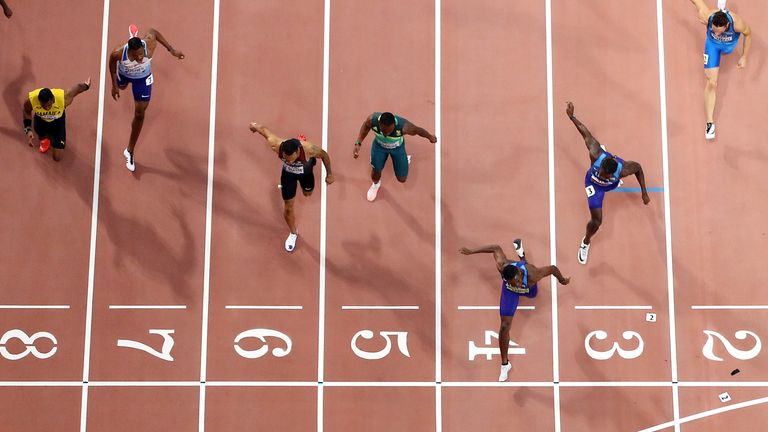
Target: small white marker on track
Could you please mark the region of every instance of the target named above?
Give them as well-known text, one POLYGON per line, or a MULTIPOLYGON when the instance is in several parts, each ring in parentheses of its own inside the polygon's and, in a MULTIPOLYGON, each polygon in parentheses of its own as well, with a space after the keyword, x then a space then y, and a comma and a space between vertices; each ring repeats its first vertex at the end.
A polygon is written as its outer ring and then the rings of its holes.
POLYGON ((723 393, 718 395, 720 401, 724 403, 727 402, 731 401, 731 396, 726 392, 723 393))

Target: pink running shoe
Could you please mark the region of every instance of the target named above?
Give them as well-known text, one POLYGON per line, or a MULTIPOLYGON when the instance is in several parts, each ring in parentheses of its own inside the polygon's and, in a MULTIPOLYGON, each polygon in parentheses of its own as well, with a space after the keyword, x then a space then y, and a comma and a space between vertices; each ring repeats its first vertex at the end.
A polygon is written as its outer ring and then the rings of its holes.
POLYGON ((138 28, 135 24, 131 24, 130 26, 129 24, 129 38, 138 37, 139 32, 138 28))

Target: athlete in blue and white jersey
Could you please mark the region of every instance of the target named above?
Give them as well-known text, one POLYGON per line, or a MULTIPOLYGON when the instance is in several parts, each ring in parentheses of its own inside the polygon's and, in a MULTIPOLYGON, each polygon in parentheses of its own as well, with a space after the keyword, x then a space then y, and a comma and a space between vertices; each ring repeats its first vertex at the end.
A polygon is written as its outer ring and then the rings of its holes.
POLYGON ((706 39, 704 51, 704 70, 707 81, 704 93, 707 122, 705 132, 705 139, 715 139, 715 131, 714 113, 716 101, 716 92, 720 62, 722 54, 730 54, 736 47, 742 34, 744 42, 742 54, 737 63, 737 68, 744 68, 747 63, 747 58, 751 42, 752 31, 745 21, 736 14, 726 9, 724 0, 718 1, 718 8, 711 8, 702 0, 691 0, 697 9, 700 21, 707 26, 706 39))
POLYGON ((135 171, 134 151, 138 137, 143 126, 145 112, 151 98, 152 86, 154 79, 151 68, 153 54, 158 42, 162 45, 175 57, 179 59, 184 59, 184 54, 180 51, 173 48, 158 30, 150 28, 143 39, 138 37, 138 30, 135 25, 130 25, 129 30, 130 38, 127 43, 115 49, 109 57, 108 64, 112 80, 112 88, 111 92, 113 99, 117 100, 120 95, 120 90, 126 89, 129 84, 132 86, 135 108, 130 137, 128 145, 123 154, 126 159, 126 166, 129 171, 135 171))
POLYGON ((497 268, 502 279, 501 288, 500 306, 499 310, 501 322, 498 338, 501 358, 501 368, 499 381, 506 381, 511 367, 508 356, 509 342, 510 338, 509 334, 512 320, 519 303, 520 296, 535 298, 538 292, 537 281, 551 275, 555 276, 560 284, 567 285, 571 279, 563 276, 558 268, 554 265, 538 268, 528 262, 521 239, 517 239, 513 242, 517 256, 521 259, 517 261, 508 259, 499 245, 491 245, 473 249, 462 247, 458 251, 465 255, 480 253, 493 253, 497 268))
POLYGON ((566 113, 581 134, 589 151, 591 166, 585 177, 585 190, 588 202, 591 218, 586 227, 586 233, 581 243, 578 254, 578 262, 586 265, 592 236, 597 232, 602 222, 602 205, 605 192, 618 188, 621 178, 631 175, 635 175, 641 188, 643 203, 647 205, 650 201, 646 188, 643 170, 640 164, 636 162, 622 159, 607 152, 584 125, 574 115, 574 107, 571 102, 567 102, 566 113))

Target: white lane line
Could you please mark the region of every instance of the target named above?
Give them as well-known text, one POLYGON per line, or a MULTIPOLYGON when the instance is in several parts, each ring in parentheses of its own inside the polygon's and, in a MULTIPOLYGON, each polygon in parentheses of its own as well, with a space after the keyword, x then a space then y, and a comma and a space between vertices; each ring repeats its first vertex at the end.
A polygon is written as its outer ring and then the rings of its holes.
POLYGON ((662 430, 672 426, 674 426, 676 430, 679 429, 680 425, 686 423, 726 412, 753 406, 761 404, 768 403, 768 397, 760 398, 734 404, 719 408, 705 411, 661 424, 641 430, 640 432, 653 432, 662 430))
POLYGON ((109 305, 109 310, 183 310, 187 309, 187 305, 109 305))
MULTIPOLYGON (((546 60, 547 102, 548 180, 550 244, 550 263, 555 266, 557 262, 556 219, 555 176, 555 152, 553 82, 553 55, 552 32, 552 0, 545 0, 546 60)), ((551 278, 552 347, 553 353, 552 365, 554 382, 560 382, 559 357, 559 334, 558 311, 558 286, 555 278, 551 278)), ((553 389, 553 400, 554 426, 555 432, 560 432, 561 428, 560 413, 560 395, 559 386, 555 385, 553 389)))
POLYGON ((0 305, 0 309, 70 309, 70 305, 0 305))
MULTIPOLYGON (((659 78, 660 120, 662 152, 663 187, 665 235, 665 241, 667 280, 669 324, 671 381, 675 384, 678 380, 678 373, 674 284, 672 239, 671 222, 671 207, 668 135, 667 120, 665 54, 663 8, 663 0, 656 0, 659 78)), ((673 385, 672 390, 673 413, 675 421, 679 420, 680 415, 679 402, 679 393, 677 385, 673 385)), ((679 424, 675 424, 675 432, 680 432, 679 424)))
MULTIPOLYGON (((442 8, 441 0, 435 0, 435 45, 434 49, 435 61, 434 68, 435 128, 434 134, 439 138, 435 145, 435 259, 435 381, 439 383, 442 379, 442 195, 441 154, 442 128, 441 124, 442 94, 441 74, 442 64, 442 24, 441 20, 442 8)), ((435 389, 435 432, 442 432, 442 388, 439 384, 435 389)))
POLYGON ((586 305, 584 306, 574 306, 574 310, 653 310, 652 306, 642 305, 586 305))
MULTIPOLYGON (((494 310, 499 311, 499 305, 491 306, 479 306, 465 305, 461 305, 456 308, 459 310, 494 310)), ((535 306, 518 306, 517 310, 535 310, 535 306)))
POLYGON ((216 121, 217 99, 219 39, 220 6, 220 0, 214 0, 213 5, 211 76, 209 115, 208 159, 207 172, 204 253, 204 266, 201 321, 200 370, 198 422, 198 432, 205 432, 206 393, 205 383, 207 379, 207 366, 210 286, 210 272, 212 229, 212 217, 214 181, 216 121))
MULTIPOLYGON (((321 180, 320 215, 319 267, 318 308, 318 328, 317 381, 322 384, 324 380, 325 330, 326 298, 326 272, 327 244, 326 240, 327 232, 327 184, 321 180)), ((323 0, 323 54, 322 77, 322 147, 326 152, 329 148, 328 136, 329 132, 329 91, 330 69, 330 52, 331 0, 323 0)), ((317 402, 316 423, 317 432, 322 432, 324 425, 324 389, 320 383, 317 388, 317 402)), ((327 174, 323 164, 321 171, 323 177, 327 174)))
POLYGON ((87 383, 89 379, 93 307, 96 247, 98 220, 98 209, 100 189, 100 177, 103 134, 104 102, 106 83, 106 62, 108 54, 108 37, 110 0, 104 0, 103 7, 101 53, 101 57, 99 77, 99 93, 97 113, 96 140, 94 163, 94 171, 92 195, 92 208, 90 237, 85 326, 84 343, 83 368, 81 396, 80 432, 85 432, 87 425, 88 391, 87 383))
POLYGON ((691 306, 691 310, 768 310, 768 305, 695 305, 691 306))
POLYGON ((376 305, 344 305, 340 308, 343 310, 419 310, 419 306, 398 306, 394 305, 390 306, 376 305))
POLYGON ((297 305, 227 305, 224 309, 233 310, 303 310, 303 306, 297 305))

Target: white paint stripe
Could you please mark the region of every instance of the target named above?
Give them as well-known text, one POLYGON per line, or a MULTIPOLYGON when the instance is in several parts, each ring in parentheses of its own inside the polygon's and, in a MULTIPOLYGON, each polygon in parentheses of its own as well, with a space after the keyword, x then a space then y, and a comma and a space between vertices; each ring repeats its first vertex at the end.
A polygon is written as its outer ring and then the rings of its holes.
POLYGON ((227 305, 224 309, 233 310, 302 310, 304 306, 294 305, 227 305))
POLYGON ((635 306, 631 305, 623 306, 616 305, 610 306, 593 306, 574 306, 574 310, 653 310, 652 306, 635 306))
MULTIPOLYGON (((547 107, 547 130, 548 152, 549 206, 550 250, 550 261, 554 266, 557 262, 556 219, 555 182, 555 150, 553 84, 553 56, 552 33, 552 0, 545 0, 546 48, 547 107)), ((557 280, 552 276, 551 281, 552 322, 553 376, 553 382, 560 382, 559 358, 558 290, 557 280)), ((560 432, 561 428, 560 419, 560 393, 557 384, 553 392, 554 432, 560 432)))
POLYGON ((312 381, 208 381, 205 386, 212 387, 316 387, 323 388, 320 383, 312 381))
POLYGON ((84 383, 80 381, 0 381, 0 387, 77 387, 84 386, 84 383))
POLYGON ((694 305, 690 308, 696 310, 768 310, 768 305, 694 305))
POLYGON ((217 105, 218 63, 219 42, 220 0, 214 0, 213 6, 211 74, 210 103, 209 110, 209 132, 206 198, 205 233, 204 254, 204 266, 202 304, 201 342, 200 349, 201 356, 200 361, 199 405, 198 416, 198 432, 204 432, 205 428, 206 394, 207 367, 209 314, 210 284, 211 244, 212 239, 213 193, 215 158, 216 113, 217 105))
POLYGON ((556 385, 552 382, 496 382, 492 381, 486 382, 444 382, 440 384, 444 387, 473 387, 478 388, 501 387, 553 387, 556 385))
MULTIPOLYGON (((83 383, 87 383, 89 379, 93 307, 96 247, 98 220, 98 210, 100 187, 100 174, 103 134, 104 102, 106 83, 106 63, 108 56, 108 33, 110 4, 109 0, 104 0, 103 7, 101 53, 99 80, 99 93, 97 113, 96 140, 94 163, 94 171, 92 197, 92 213, 91 218, 87 290, 83 364, 83 383)), ((85 432, 87 424, 88 392, 88 384, 82 384, 81 395, 80 432, 85 432)))
POLYGON ((431 387, 438 385, 434 382, 426 382, 404 381, 378 382, 352 381, 354 382, 324 382, 323 385, 327 387, 431 387))
POLYGON ((672 385, 672 382, 658 381, 603 381, 599 382, 561 382, 559 386, 566 387, 668 387, 672 385))
MULTIPOLYGON (((322 383, 324 379, 325 335, 326 292, 327 216, 327 184, 321 180, 320 226, 318 308, 318 344, 317 367, 317 382, 322 383)), ((323 31, 322 108, 322 148, 327 152, 329 148, 328 138, 329 132, 329 91, 330 69, 330 43, 331 11, 331 0, 324 0, 323 19, 323 31)), ((317 432, 322 432, 324 425, 324 393, 322 384, 319 384, 317 390, 317 432)), ((327 175, 324 165, 321 169, 322 176, 327 175)))
POLYGON ((70 309, 70 305, 0 305, 0 309, 70 309))
MULTIPOLYGON (((499 311, 499 305, 491 306, 478 306, 460 305, 457 310, 494 310, 499 311)), ((517 310, 535 310, 535 306, 518 306, 517 310)))
MULTIPOLYGON (((435 0, 434 9, 435 29, 434 92, 435 108, 434 121, 435 135, 438 139, 434 146, 435 162, 435 288, 435 382, 442 382, 442 171, 441 142, 443 138, 442 131, 441 115, 442 105, 442 78, 441 74, 442 62, 442 0, 435 0)), ((436 389, 436 431, 442 431, 441 412, 441 390, 439 385, 436 389)))
POLYGON ((197 381, 94 381, 87 384, 92 387, 197 387, 201 386, 201 383, 197 381))
POLYGON ((419 310, 419 306, 378 306, 374 305, 360 306, 346 305, 341 307, 342 310, 419 310))
MULTIPOLYGON (((678 382, 678 376, 675 306, 674 288, 673 257, 671 223, 671 209, 669 165, 667 118, 665 68, 664 26, 663 15, 663 0, 656 0, 657 24, 659 79, 660 123, 661 131, 663 183, 664 191, 663 196, 664 202, 665 240, 667 280, 669 320, 671 378, 673 382, 678 382)), ((679 395, 677 385, 673 385, 673 411, 674 419, 678 420, 680 415, 679 408, 679 395)), ((675 424, 675 431, 679 432, 679 425, 675 424)))
POLYGON ((687 416, 683 418, 654 426, 640 431, 641 432, 653 432, 662 430, 672 426, 674 426, 677 431, 681 424, 687 423, 696 420, 735 410, 753 406, 761 404, 768 403, 768 397, 762 397, 764 398, 759 398, 714 409, 687 416))
POLYGON ((183 310, 187 309, 187 305, 109 305, 109 310, 183 310))

